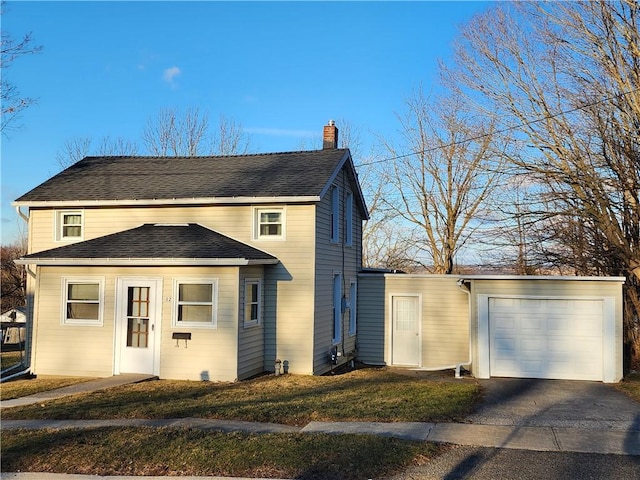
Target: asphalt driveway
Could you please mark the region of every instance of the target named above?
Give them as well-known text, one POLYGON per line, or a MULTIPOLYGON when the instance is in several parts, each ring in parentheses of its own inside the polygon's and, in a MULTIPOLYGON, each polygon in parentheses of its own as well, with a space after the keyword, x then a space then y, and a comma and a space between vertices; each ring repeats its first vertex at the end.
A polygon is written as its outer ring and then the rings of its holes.
POLYGON ((528 379, 493 378, 486 380, 477 380, 484 390, 484 399, 474 414, 467 418, 467 422, 488 425, 537 426, 613 430, 621 430, 636 434, 640 439, 640 405, 611 386, 598 382, 528 379))

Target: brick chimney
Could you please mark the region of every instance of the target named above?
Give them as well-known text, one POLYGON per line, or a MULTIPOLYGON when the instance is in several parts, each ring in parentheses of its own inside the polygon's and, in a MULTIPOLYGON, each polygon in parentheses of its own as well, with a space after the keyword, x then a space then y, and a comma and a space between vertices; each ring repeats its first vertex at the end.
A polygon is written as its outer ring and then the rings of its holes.
POLYGON ((327 125, 324 126, 323 131, 323 149, 336 149, 338 146, 338 130, 333 120, 329 120, 327 125))

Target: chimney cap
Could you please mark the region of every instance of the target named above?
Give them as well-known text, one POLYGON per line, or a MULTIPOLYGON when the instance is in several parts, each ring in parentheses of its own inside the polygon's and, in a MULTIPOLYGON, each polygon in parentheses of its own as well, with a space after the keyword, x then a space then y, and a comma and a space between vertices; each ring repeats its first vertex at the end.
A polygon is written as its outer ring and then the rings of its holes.
POLYGON ((331 126, 335 126, 335 121, 333 120, 328 120, 328 125, 331 126))

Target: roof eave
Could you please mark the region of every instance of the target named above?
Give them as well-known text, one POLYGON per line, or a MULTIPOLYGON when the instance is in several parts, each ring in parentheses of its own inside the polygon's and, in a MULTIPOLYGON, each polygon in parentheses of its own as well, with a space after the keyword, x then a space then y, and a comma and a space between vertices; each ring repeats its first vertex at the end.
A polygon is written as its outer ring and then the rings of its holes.
POLYGON ((131 199, 109 200, 70 200, 60 201, 56 200, 46 201, 15 201, 11 203, 15 207, 23 207, 36 208, 41 207, 52 208, 56 207, 69 208, 93 207, 108 206, 136 206, 191 205, 224 204, 254 204, 277 203, 300 203, 319 202, 322 196, 273 196, 271 197, 211 197, 189 198, 151 199, 131 199))
POLYGON ((223 258, 21 258, 13 262, 19 265, 56 266, 171 266, 232 266, 265 265, 276 264, 280 261, 274 258, 270 259, 223 258))

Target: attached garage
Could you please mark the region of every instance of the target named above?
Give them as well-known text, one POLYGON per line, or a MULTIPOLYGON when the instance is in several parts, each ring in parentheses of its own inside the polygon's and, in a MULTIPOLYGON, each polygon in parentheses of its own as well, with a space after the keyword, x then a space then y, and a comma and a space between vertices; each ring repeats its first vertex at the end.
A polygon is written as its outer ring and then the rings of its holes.
POLYGON ((426 370, 442 370, 464 366, 479 378, 502 377, 585 380, 616 382, 622 378, 622 277, 599 277, 410 275, 365 273, 359 277, 358 331, 359 359, 366 363, 403 366, 426 370))

